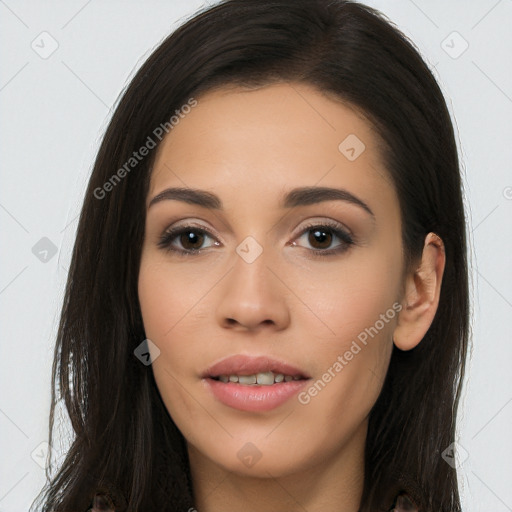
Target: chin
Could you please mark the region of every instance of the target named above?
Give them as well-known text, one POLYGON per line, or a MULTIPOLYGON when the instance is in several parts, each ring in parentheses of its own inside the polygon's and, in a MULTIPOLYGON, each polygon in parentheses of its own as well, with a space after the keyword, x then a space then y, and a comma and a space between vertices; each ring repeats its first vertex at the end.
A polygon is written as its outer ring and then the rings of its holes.
POLYGON ((247 436, 243 436, 243 439, 234 437, 228 441, 216 442, 214 446, 199 443, 200 448, 189 443, 189 453, 195 458, 208 459, 211 464, 218 466, 227 472, 257 478, 284 477, 299 473, 321 463, 325 458, 325 454, 320 454, 318 448, 309 443, 309 447, 301 443, 295 443, 292 436, 287 436, 288 441, 292 442, 293 448, 284 447, 280 439, 269 440, 265 438, 269 431, 259 437, 260 440, 249 441, 247 436), (308 448, 304 451, 298 451, 301 444, 308 448))

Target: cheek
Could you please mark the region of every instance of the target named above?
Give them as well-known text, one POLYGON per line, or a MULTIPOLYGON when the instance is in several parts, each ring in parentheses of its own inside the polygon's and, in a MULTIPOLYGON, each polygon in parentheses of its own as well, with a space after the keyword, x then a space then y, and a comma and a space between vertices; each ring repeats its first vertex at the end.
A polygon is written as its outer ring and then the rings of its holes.
POLYGON ((197 346, 190 342, 198 337, 197 331, 198 323, 190 320, 195 311, 194 307, 204 296, 211 284, 206 283, 204 277, 193 278, 188 272, 177 272, 169 265, 150 254, 149 258, 143 255, 139 275, 138 289, 139 299, 146 337, 158 346, 161 355, 152 363, 152 369, 158 389, 169 413, 187 438, 193 438, 195 431, 191 425, 204 423, 204 417, 184 385, 185 377, 189 377, 192 364, 197 355, 197 346))
MULTIPOLYGON (((203 355, 212 333, 211 309, 208 302, 208 296, 219 280, 215 272, 209 271, 203 267, 183 265, 179 270, 164 258, 149 251, 147 255, 143 254, 140 268, 138 286, 139 301, 146 337, 158 346, 161 355, 152 363, 152 369, 158 389, 168 411, 184 435, 191 440, 196 433, 194 426, 205 423, 204 410, 197 407, 198 401, 192 397, 190 385, 191 380, 196 380, 199 374, 212 359, 203 355)), ((207 414, 206 421, 210 419, 207 414)))
POLYGON ((170 392, 174 395, 173 402, 182 401, 179 391, 180 369, 187 366, 183 364, 183 356, 180 352, 186 344, 172 342, 178 335, 181 340, 183 335, 179 331, 187 322, 180 322, 191 307, 188 302, 192 300, 194 295, 192 287, 186 288, 187 293, 180 293, 181 285, 179 275, 169 276, 169 268, 154 258, 143 258, 140 269, 138 286, 139 300, 146 337, 156 344, 160 351, 159 357, 152 362, 152 370, 163 399, 167 402, 167 396, 170 392))
POLYGON ((200 309, 198 305, 203 302, 208 292, 216 282, 215 277, 204 270, 178 270, 159 258, 149 257, 142 259, 139 275, 138 290, 141 310, 146 336, 157 344, 161 351, 171 350, 174 344, 169 342, 179 334, 179 339, 196 338, 198 323, 189 321, 200 309))
MULTIPOLYGON (((371 327, 399 300, 401 287, 401 254, 386 248, 382 250, 361 252, 355 257, 350 257, 337 263, 306 268, 292 276, 290 280, 300 283, 300 298, 316 315, 309 315, 310 332, 320 333, 326 344, 341 349, 348 339, 354 339, 367 328, 371 327), (325 328, 320 327, 318 320, 321 320, 325 328), (316 327, 312 326, 316 322, 316 327)), ((394 321, 397 312, 392 309, 388 316, 394 321)), ((386 331, 379 321, 379 330, 386 331)), ((392 322, 385 321, 386 327, 392 322)), ((303 320, 307 319, 308 315, 303 315, 303 320)))
POLYGON ((297 418, 302 426, 300 434, 305 444, 313 435, 326 450, 333 450, 351 436, 366 420, 382 389, 393 347, 392 336, 396 324, 399 305, 394 300, 393 287, 374 289, 370 286, 363 286, 361 277, 358 286, 340 287, 340 292, 335 296, 324 297, 326 301, 337 306, 324 309, 323 319, 336 334, 315 339, 313 363, 315 377, 298 397, 300 411, 297 418))
POLYGON ((304 302, 314 305, 317 317, 321 319, 325 328, 318 329, 318 318, 311 317, 304 331, 323 334, 315 336, 313 366, 316 379, 300 398, 301 403, 310 410, 311 417, 327 414, 333 420, 342 417, 346 420, 361 421, 367 414, 378 397, 386 374, 393 346, 392 338, 401 306, 397 301, 400 295, 400 273, 401 265, 400 254, 384 249, 349 261, 345 267, 341 263, 336 271, 332 267, 329 272, 315 272, 316 286, 305 286, 304 302))

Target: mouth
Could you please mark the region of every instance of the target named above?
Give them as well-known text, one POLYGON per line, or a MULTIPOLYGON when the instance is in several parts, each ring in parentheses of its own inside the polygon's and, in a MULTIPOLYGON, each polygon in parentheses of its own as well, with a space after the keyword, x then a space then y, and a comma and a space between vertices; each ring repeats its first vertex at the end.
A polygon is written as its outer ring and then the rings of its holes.
POLYGON ((288 363, 263 356, 257 357, 238 355, 226 358, 210 367, 202 374, 202 378, 207 388, 216 400, 231 408, 246 411, 258 412, 271 410, 282 405, 299 392, 311 378, 306 372, 288 363))
POLYGON ((294 380, 304 380, 304 378, 299 375, 285 375, 281 373, 275 373, 271 371, 267 372, 262 372, 250 375, 237 375, 237 374, 214 376, 211 379, 226 383, 231 382, 246 386, 256 386, 254 385, 269 386, 285 382, 290 382, 294 380))

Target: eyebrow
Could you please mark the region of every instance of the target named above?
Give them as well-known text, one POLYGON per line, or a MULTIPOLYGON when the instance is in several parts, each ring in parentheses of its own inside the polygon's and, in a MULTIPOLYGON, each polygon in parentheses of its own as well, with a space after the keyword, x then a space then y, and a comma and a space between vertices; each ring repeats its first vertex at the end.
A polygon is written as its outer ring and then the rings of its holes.
MULTIPOLYGON (((306 187, 296 188, 286 193, 282 201, 282 208, 292 208, 320 203, 320 202, 338 200, 347 202, 358 206, 375 218, 375 215, 366 203, 351 193, 344 189, 325 187, 313 187, 306 187)), ((169 188, 156 195, 150 202, 148 208, 157 203, 166 200, 176 200, 214 210, 223 210, 223 206, 222 202, 218 196, 208 191, 190 188, 169 188)))

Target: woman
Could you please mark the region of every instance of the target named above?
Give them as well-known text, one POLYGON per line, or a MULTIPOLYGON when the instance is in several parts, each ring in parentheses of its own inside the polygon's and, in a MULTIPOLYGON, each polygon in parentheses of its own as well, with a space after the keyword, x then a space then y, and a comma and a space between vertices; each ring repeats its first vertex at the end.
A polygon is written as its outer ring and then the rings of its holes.
POLYGON ((450 117, 436 81, 412 44, 376 11, 357 3, 340 0, 227 0, 193 17, 162 43, 140 69, 120 100, 99 150, 81 214, 56 346, 53 403, 64 399, 76 437, 62 465, 41 497, 42 510, 67 511, 217 510, 460 511, 456 469, 441 456, 454 442, 455 421, 468 339, 468 302, 465 223, 458 159, 450 117))

